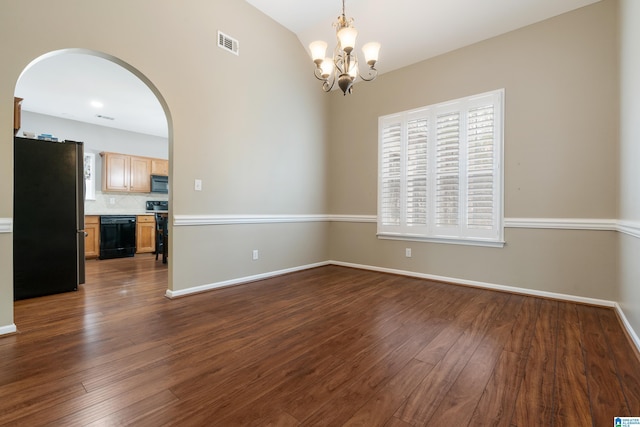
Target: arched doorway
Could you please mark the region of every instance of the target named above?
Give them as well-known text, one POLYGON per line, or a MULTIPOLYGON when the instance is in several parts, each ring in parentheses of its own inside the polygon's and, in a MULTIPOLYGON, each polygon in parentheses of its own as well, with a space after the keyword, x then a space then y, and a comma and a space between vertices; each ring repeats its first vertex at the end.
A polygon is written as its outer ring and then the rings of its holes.
POLYGON ((16 85, 15 96, 22 99, 22 124, 17 135, 23 137, 83 141, 86 158, 84 173, 86 178, 88 198, 83 202, 88 215, 106 212, 121 214, 128 211, 135 214, 145 210, 144 201, 151 199, 162 199, 170 206, 170 194, 149 196, 139 192, 135 194, 101 191, 101 152, 115 152, 138 157, 166 159, 168 169, 171 138, 171 123, 169 109, 156 87, 134 67, 112 56, 98 52, 80 49, 66 49, 48 53, 37 58, 24 69, 16 85))

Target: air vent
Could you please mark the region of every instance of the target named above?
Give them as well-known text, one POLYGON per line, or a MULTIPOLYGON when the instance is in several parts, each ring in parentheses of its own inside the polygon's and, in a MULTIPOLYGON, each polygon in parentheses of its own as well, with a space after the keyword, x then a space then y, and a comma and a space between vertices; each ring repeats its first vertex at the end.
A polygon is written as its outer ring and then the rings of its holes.
POLYGON ((239 56, 239 42, 227 35, 219 31, 218 32, 218 47, 219 47, 227 51, 239 56))
POLYGON ((96 117, 99 118, 107 120, 111 120, 112 121, 116 119, 113 117, 97 114, 96 117))

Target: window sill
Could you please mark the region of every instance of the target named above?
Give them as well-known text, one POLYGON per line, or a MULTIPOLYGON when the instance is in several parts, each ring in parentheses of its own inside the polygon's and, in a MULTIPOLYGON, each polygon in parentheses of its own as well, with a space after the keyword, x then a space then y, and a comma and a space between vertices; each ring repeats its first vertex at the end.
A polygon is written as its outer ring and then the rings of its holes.
POLYGON ((414 235, 403 235, 388 233, 377 233, 378 239, 385 240, 413 241, 418 242, 439 243, 461 245, 486 247, 503 248, 507 242, 501 240, 499 241, 476 239, 467 239, 445 238, 426 237, 414 235))

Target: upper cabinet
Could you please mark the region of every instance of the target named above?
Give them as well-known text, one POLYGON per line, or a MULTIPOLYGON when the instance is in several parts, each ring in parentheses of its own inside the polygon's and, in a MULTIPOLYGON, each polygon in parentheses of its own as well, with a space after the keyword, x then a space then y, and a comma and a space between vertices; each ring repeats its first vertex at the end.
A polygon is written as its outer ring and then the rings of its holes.
POLYGON ((130 192, 141 192, 146 193, 150 192, 151 159, 142 157, 131 156, 131 171, 130 192))
POLYGON ((150 176, 152 173, 152 163, 154 159, 117 153, 104 152, 100 154, 103 158, 102 177, 102 192, 127 192, 150 193, 150 176))
POLYGON ((160 159, 151 159, 151 174, 154 175, 163 175, 168 176, 169 168, 169 164, 168 160, 160 159))
POLYGON ((100 154, 103 158, 102 177, 102 191, 122 191, 126 192, 130 190, 131 162, 130 156, 122 154, 105 152, 100 154))
POLYGON ((21 127, 21 104, 23 100, 23 98, 14 97, 14 134, 15 136, 21 127))

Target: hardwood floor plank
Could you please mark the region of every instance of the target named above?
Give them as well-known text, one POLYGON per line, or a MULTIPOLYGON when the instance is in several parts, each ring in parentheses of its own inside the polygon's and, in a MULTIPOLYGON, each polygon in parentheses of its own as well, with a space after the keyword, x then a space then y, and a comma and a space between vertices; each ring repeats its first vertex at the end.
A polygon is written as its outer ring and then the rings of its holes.
MULTIPOLYGON (((293 364, 287 374, 279 377, 279 382, 275 383, 273 388, 262 388, 262 394, 254 392, 249 395, 238 396, 243 399, 243 403, 230 406, 226 411, 228 415, 220 420, 226 425, 259 425, 264 424, 286 412, 281 409, 290 397, 304 392, 307 384, 312 383, 344 362, 330 355, 314 364, 310 364, 305 362, 293 364)), ((219 413, 213 412, 217 419, 219 413)), ((292 415, 287 414, 290 418, 295 419, 292 415)))
POLYGON ((15 399, 11 399, 11 402, 2 402, 0 409, 0 426, 14 426, 23 424, 26 425, 43 425, 51 421, 50 415, 56 413, 65 402, 73 401, 86 395, 84 388, 78 383, 58 382, 60 383, 43 384, 43 392, 30 393, 23 397, 20 393, 16 393, 15 399))
POLYGON ((372 344, 364 348, 327 375, 308 387, 305 392, 297 396, 292 396, 291 400, 285 403, 283 410, 300 420, 304 420, 311 414, 316 412, 330 400, 344 387, 364 372, 383 363, 385 359, 397 348, 402 346, 409 338, 406 330, 399 328, 385 341, 378 344, 372 344))
MULTIPOLYGON (((387 306, 387 311, 394 314, 389 318, 385 318, 384 323, 377 322, 376 335, 368 334, 364 335, 357 329, 351 333, 341 334, 342 338, 337 340, 331 340, 323 345, 323 348, 329 349, 330 354, 339 355, 345 354, 344 358, 353 351, 362 351, 366 346, 379 341, 382 337, 386 336, 400 327, 407 324, 410 318, 417 322, 420 318, 419 313, 424 318, 424 311, 432 304, 421 304, 421 300, 414 298, 406 298, 410 295, 403 296, 397 291, 394 299, 404 310, 398 311, 387 306), (399 323, 390 321, 401 314, 404 321, 399 323), (360 346, 348 346, 349 341, 345 341, 345 337, 354 343, 361 342, 360 346), (412 303, 407 304, 408 300, 412 303), (410 310, 413 314, 409 315, 410 310)), ((295 383, 288 382, 282 384, 279 388, 269 392, 267 399, 261 399, 255 402, 251 402, 246 408, 238 412, 242 414, 231 419, 224 419, 234 425, 244 425, 251 418, 253 413, 262 413, 274 411, 276 407, 287 404, 300 395, 309 391, 295 383)), ((434 325, 428 327, 422 326, 422 336, 429 332, 434 335, 438 328, 434 325)))
POLYGON ((517 317, 516 322, 506 343, 504 350, 526 356, 530 349, 531 343, 534 333, 535 327, 539 314, 541 305, 543 300, 539 298, 526 298, 517 317))
POLYGON ((140 423, 148 416, 166 405, 176 402, 177 398, 169 390, 163 390, 156 394, 142 400, 134 403, 118 411, 112 412, 106 416, 85 425, 95 427, 102 426, 127 425, 131 425, 140 423))
POLYGON ((295 427, 301 425, 294 417, 289 414, 282 412, 278 413, 274 413, 271 417, 252 420, 246 424, 238 424, 240 425, 254 427, 295 427))
POLYGON ((636 416, 637 414, 630 413, 616 370, 615 364, 611 356, 611 351, 605 338, 597 312, 600 308, 578 305, 576 309, 581 331, 581 339, 586 367, 586 377, 593 416, 594 426, 605 425, 617 416, 636 416))
POLYGON ((542 300, 530 349, 528 354, 525 368, 515 404, 515 409, 510 425, 519 427, 538 426, 552 426, 552 414, 555 397, 553 391, 555 372, 557 342, 558 302, 549 300, 542 300))
POLYGON ((0 338, 0 426, 85 425, 185 426, 216 425, 232 426, 363 425, 371 426, 448 425, 558 425, 584 422, 578 416, 587 401, 597 423, 608 419, 615 403, 623 400, 630 414, 640 407, 640 364, 612 309, 576 305, 394 275, 334 266, 325 266, 173 300, 164 297, 168 267, 150 256, 87 262, 87 283, 74 292, 15 302, 17 334, 0 338), (579 353, 587 364, 581 377, 579 353))
POLYGON ((507 340, 510 335, 518 314, 522 306, 524 298, 516 295, 511 295, 504 305, 502 310, 495 318, 488 321, 486 334, 481 338, 480 344, 454 382, 429 420, 431 425, 467 425, 472 417, 507 340))
POLYGON ((480 344, 483 335, 494 317, 500 312, 508 297, 504 294, 495 293, 488 295, 481 294, 474 305, 481 309, 471 324, 455 342, 444 356, 398 410, 394 415, 404 421, 417 425, 423 425, 427 424, 473 353, 480 344))
POLYGON ((559 303, 558 338, 558 349, 556 366, 555 387, 554 395, 556 399, 554 410, 554 425, 571 425, 588 426, 593 425, 586 374, 582 343, 583 338, 580 329, 580 324, 574 304, 559 303))
POLYGON ((355 412, 377 393, 384 385, 392 380, 397 374, 404 367, 411 361, 424 345, 432 339, 433 334, 426 333, 423 324, 408 328, 407 341, 380 361, 363 372, 343 387, 326 401, 324 405, 304 420, 301 425, 308 426, 326 425, 324 426, 342 425, 353 416, 355 412))
POLYGON ((515 406, 515 398, 518 394, 519 387, 523 376, 526 362, 526 356, 508 351, 503 350, 498 359, 491 375, 469 422, 469 426, 498 426, 507 427, 511 425, 512 416, 515 406))
POLYGON ((383 426, 391 419, 394 413, 429 372, 433 369, 434 365, 423 362, 413 358, 406 366, 374 395, 350 418, 342 425, 351 427, 360 426, 366 427, 383 426))
POLYGON ((613 310, 598 310, 598 316, 604 332, 604 336, 607 341, 609 348, 610 356, 614 362, 617 374, 621 382, 624 394, 631 414, 640 414, 640 381, 635 380, 640 377, 640 357, 632 358, 627 355, 635 353, 635 349, 631 347, 629 340, 622 328, 617 316, 613 310))
POLYGON ((395 417, 393 417, 383 426, 388 427, 411 427, 414 425, 405 422, 395 417))
POLYGON ((121 359, 117 359, 110 363, 93 368, 83 372, 82 377, 82 384, 88 392, 102 388, 118 382, 129 377, 138 370, 153 364, 158 361, 163 361, 170 357, 172 353, 172 347, 165 344, 157 345, 136 353, 132 353, 123 364, 121 359))
POLYGON ((512 329, 485 389, 468 425, 495 426, 509 426, 515 406, 515 398, 518 394, 534 332, 536 321, 542 300, 535 298, 526 298, 523 302, 512 329))
POLYGON ((155 411, 150 405, 164 405, 177 399, 167 390, 161 390, 146 388, 141 388, 127 395, 119 394, 107 399, 93 400, 90 395, 86 395, 81 398, 75 400, 70 405, 62 404, 67 415, 60 417, 56 417, 55 414, 47 413, 40 413, 39 416, 49 424, 64 426, 85 426, 87 425, 117 414, 125 414, 130 411, 135 413, 137 407, 146 414, 155 411), (82 401, 92 402, 92 404, 86 404, 82 401))
POLYGON ((456 299, 455 313, 456 312, 461 314, 452 321, 447 323, 444 328, 435 339, 430 342, 416 357, 417 359, 434 365, 440 362, 454 344, 463 334, 468 327, 479 314, 483 308, 482 301, 482 296, 477 295, 467 299, 461 298, 456 299))
MULTIPOLYGON (((222 388, 226 391, 222 402, 218 398, 210 399, 207 405, 204 401, 196 405, 198 413, 202 413, 203 420, 213 415, 218 419, 225 416, 225 412, 219 412, 229 406, 223 402, 232 399, 237 393, 241 393, 246 387, 247 383, 252 384, 252 388, 254 388, 251 377, 246 377, 254 372, 264 372, 265 368, 258 366, 252 366, 248 368, 243 368, 241 372, 228 377, 230 382, 222 388), (217 407, 215 414, 211 414, 211 409, 207 408, 213 404, 217 407)), ((315 338, 311 347, 308 343, 300 348, 301 351, 312 351, 315 346, 322 346, 323 349, 328 350, 335 356, 339 356, 342 349, 339 347, 333 347, 331 340, 325 344, 318 333, 324 333, 335 336, 339 338, 343 331, 349 331, 349 329, 345 330, 350 322, 336 325, 337 329, 333 331, 329 328, 322 332, 314 331, 309 335, 309 339, 315 338)), ((352 316, 356 316, 361 321, 365 320, 362 324, 367 325, 366 319, 371 313, 376 314, 368 309, 362 312, 350 312, 352 316)), ((268 365, 274 365, 273 357, 265 357, 264 351, 253 351, 252 354, 260 355, 260 360, 264 360, 268 365)), ((209 378, 205 375, 203 383, 207 387, 212 387, 208 384, 213 384, 220 383, 220 379, 209 378)), ((172 413, 171 419, 177 421, 181 415, 170 409, 172 413)), ((369 341, 376 346, 383 337, 378 335, 375 339, 369 341)), ((306 342, 298 332, 292 335, 300 342, 306 342)), ((191 393, 197 385, 191 381, 188 385, 188 389, 191 393)), ((268 377, 266 373, 260 375, 260 378, 266 381, 268 377)), ((332 305, 338 310, 340 304, 332 301, 332 305)), ((251 399, 243 395, 242 401, 250 401, 251 399)), ((177 388, 172 388, 179 396, 181 393, 177 388)), ((287 354, 292 355, 292 349, 288 347, 287 354)), ((216 395, 215 391, 209 391, 208 394, 216 395)), ((203 378, 197 378, 195 381, 201 382, 203 378)), ((413 305, 421 299, 414 299, 413 305)), ((323 327, 327 327, 326 321, 323 321, 323 327)), ((387 323, 388 319, 384 319, 383 323, 387 323)), ((287 361, 282 361, 283 367, 287 361)), ((192 413, 191 418, 196 416, 192 413)), ((393 338, 394 343, 397 338, 393 338)), ((275 349, 277 354, 279 349, 275 349)), ((365 304, 364 307, 370 307, 365 304)), ((363 336, 366 338, 369 334, 363 336)), ((267 383, 272 384, 270 380, 267 383)), ((388 331, 390 334, 393 330, 388 331)), ((338 342, 343 341, 339 339, 338 342)))

